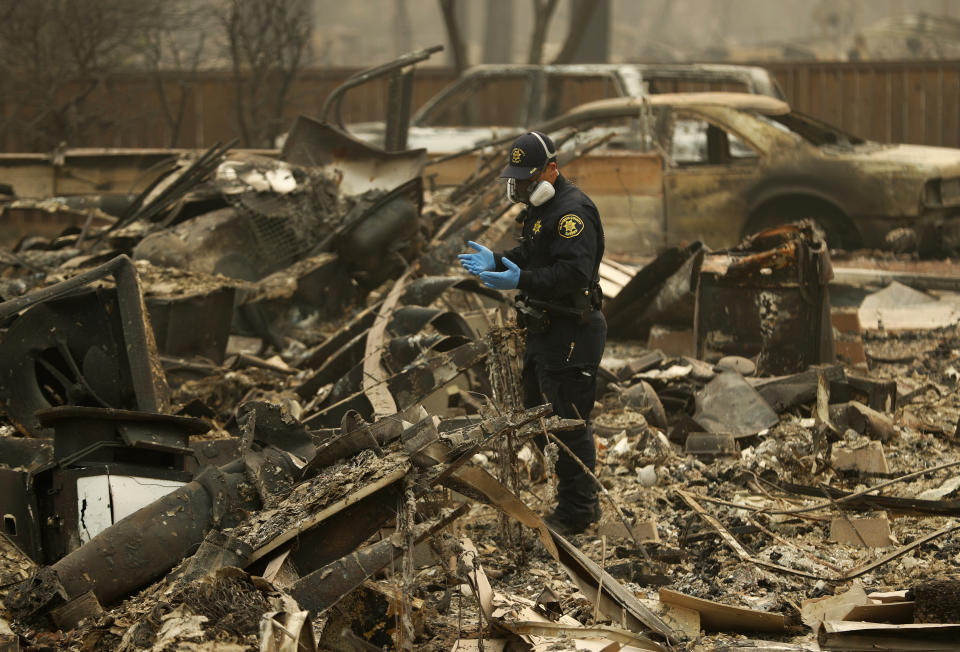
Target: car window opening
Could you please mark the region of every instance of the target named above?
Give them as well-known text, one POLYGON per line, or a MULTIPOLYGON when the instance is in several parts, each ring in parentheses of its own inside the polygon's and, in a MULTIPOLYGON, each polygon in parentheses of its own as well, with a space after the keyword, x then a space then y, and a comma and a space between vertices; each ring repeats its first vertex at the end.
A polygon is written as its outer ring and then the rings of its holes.
POLYGON ((682 118, 675 121, 672 136, 670 140, 670 158, 676 165, 718 165, 730 163, 744 162, 757 158, 757 153, 739 137, 701 119, 682 118))
POLYGON ((815 146, 833 145, 850 146, 864 144, 866 140, 845 132, 797 111, 793 111, 787 114, 777 115, 765 115, 757 114, 758 118, 776 127, 796 135, 815 146))

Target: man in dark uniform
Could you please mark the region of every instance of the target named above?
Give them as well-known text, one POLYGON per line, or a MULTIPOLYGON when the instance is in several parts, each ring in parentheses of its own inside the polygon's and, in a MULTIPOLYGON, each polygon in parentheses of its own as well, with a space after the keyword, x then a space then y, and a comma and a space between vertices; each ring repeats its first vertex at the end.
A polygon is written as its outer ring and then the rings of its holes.
MULTIPOLYGON (((589 419, 596 393, 596 373, 605 347, 606 323, 600 309, 599 266, 604 250, 603 228, 596 206, 581 190, 559 173, 553 141, 541 132, 530 132, 516 139, 501 177, 507 179, 508 197, 525 204, 521 245, 498 255, 476 242, 467 243, 477 252, 459 255, 462 266, 490 287, 502 290, 520 289, 517 299, 518 322, 527 328, 523 376, 524 403, 527 408, 550 401, 558 417, 589 419)), ((556 469, 559 481, 557 509, 545 519, 550 527, 564 535, 582 532, 600 517, 596 485, 580 465, 561 449, 556 469)), ((596 461, 596 450, 588 420, 585 428, 557 433, 558 438, 592 471, 596 461)), ((545 437, 536 442, 543 449, 545 437)))

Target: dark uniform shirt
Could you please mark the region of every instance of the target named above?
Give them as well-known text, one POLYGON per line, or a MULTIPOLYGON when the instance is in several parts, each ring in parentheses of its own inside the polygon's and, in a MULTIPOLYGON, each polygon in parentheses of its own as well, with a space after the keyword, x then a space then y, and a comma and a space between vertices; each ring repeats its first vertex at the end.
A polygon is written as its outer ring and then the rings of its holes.
MULTIPOLYGON (((539 207, 529 206, 523 222, 522 240, 519 246, 496 256, 497 268, 503 270, 502 258, 508 258, 521 268, 517 289, 531 299, 549 304, 568 311, 574 309, 574 293, 582 293, 598 281, 596 277, 604 246, 602 223, 596 206, 584 192, 561 175, 554 181, 555 196, 539 207)), ((537 358, 543 367, 554 370, 562 368, 596 369, 602 355, 605 342, 606 325, 599 310, 594 310, 583 318, 549 310, 550 328, 544 333, 527 332, 526 356, 537 358)))
POLYGON ((604 250, 603 231, 598 211, 593 201, 575 185, 559 174, 554 184, 555 196, 539 207, 529 206, 524 220, 521 245, 496 257, 497 269, 504 269, 500 258, 507 257, 521 268, 517 289, 534 299, 570 306, 573 293, 589 288, 595 281, 598 265, 604 250))

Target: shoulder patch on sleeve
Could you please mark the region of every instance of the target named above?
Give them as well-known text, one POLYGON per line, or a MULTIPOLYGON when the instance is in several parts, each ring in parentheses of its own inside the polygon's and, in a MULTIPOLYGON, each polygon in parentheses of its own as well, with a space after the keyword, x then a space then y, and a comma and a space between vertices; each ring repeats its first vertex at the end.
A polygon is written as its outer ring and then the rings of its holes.
POLYGON ((584 221, 578 216, 572 213, 563 215, 558 222, 558 232, 561 237, 568 238, 575 238, 584 230, 584 221))

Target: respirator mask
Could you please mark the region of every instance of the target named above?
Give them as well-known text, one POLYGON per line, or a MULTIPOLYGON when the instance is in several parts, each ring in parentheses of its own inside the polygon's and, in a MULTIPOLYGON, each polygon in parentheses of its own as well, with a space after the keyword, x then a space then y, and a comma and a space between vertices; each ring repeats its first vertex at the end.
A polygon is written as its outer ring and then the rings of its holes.
MULTIPOLYGON (((518 181, 513 178, 507 178, 506 193, 508 200, 515 203, 521 202, 528 203, 533 206, 541 206, 555 196, 555 190, 554 185, 547 181, 541 181, 531 186, 529 182, 525 184, 526 188, 522 189, 518 188, 518 181)), ((543 167, 530 178, 535 178, 541 174, 552 159, 556 158, 556 152, 552 152, 537 132, 530 132, 535 135, 542 146, 546 155, 546 160, 543 167)))
POLYGON ((550 200, 555 194, 555 189, 553 185, 547 181, 540 181, 525 193, 527 197, 522 197, 517 185, 517 180, 513 178, 508 178, 506 186, 506 193, 507 197, 510 201, 515 203, 522 202, 528 203, 534 206, 539 206, 550 200))

